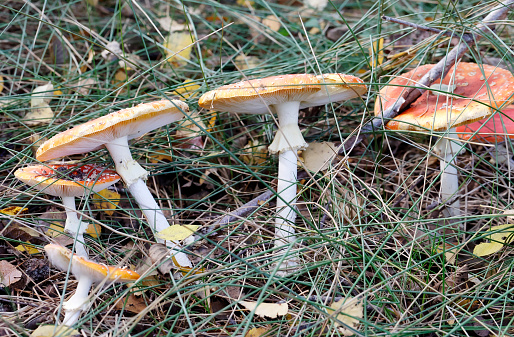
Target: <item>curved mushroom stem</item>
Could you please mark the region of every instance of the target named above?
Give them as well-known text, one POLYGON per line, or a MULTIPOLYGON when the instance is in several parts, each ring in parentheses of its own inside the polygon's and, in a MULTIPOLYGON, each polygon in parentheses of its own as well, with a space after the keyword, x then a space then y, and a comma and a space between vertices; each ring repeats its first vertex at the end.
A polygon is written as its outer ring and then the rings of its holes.
POLYGON ((67 217, 65 222, 65 226, 64 230, 72 234, 74 238, 75 251, 79 256, 88 257, 87 251, 85 250, 83 233, 84 233, 88 225, 87 223, 80 221, 77 215, 74 197, 62 197, 63 203, 67 217))
POLYGON ((75 294, 67 301, 63 303, 63 307, 65 310, 65 316, 63 321, 63 325, 71 326, 77 322, 82 312, 87 308, 89 296, 89 292, 91 288, 92 284, 92 279, 89 277, 81 277, 78 281, 77 288, 75 294))
MULTIPOLYGON (((442 201, 445 202, 455 196, 458 192, 459 183, 458 178, 458 171, 456 165, 456 157, 461 148, 455 128, 451 128, 447 134, 436 143, 434 147, 441 158, 440 163, 441 174, 440 191, 442 201)), ((448 205, 447 204, 450 215, 454 217, 460 215, 460 202, 457 198, 452 204, 448 205)))
MULTIPOLYGON (((148 172, 133 159, 129 148, 127 136, 125 136, 105 145, 111 155, 116 167, 116 170, 121 177, 147 219, 148 223, 154 234, 169 227, 169 224, 146 185, 144 181, 148 177, 148 172)), ((183 267, 192 267, 192 264, 186 254, 179 251, 181 248, 179 244, 171 241, 166 241, 156 238, 157 242, 165 243, 167 247, 174 251, 174 255, 178 263, 183 267)))
MULTIPOLYGON (((279 153, 278 183, 277 190, 277 215, 275 221, 275 248, 281 248, 292 243, 296 240, 294 225, 296 217, 296 208, 294 205, 296 201, 297 163, 297 150, 308 146, 304 139, 298 126, 298 113, 300 102, 287 102, 272 106, 278 115, 279 129, 272 143, 270 145, 268 150, 272 153, 279 153)), ((278 275, 287 275, 297 270, 298 259, 295 253, 291 256, 287 256, 279 267, 278 275)))

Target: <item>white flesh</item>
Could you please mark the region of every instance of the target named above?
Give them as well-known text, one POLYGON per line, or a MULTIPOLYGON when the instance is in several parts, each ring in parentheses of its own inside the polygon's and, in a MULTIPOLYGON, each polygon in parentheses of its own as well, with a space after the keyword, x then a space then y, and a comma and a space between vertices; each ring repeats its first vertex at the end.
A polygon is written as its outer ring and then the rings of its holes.
MULTIPOLYGON (((448 133, 435 144, 435 148, 441 158, 440 163, 441 174, 440 193, 442 202, 445 202, 458 194, 459 183, 458 176, 458 171, 456 167, 456 156, 460 148, 458 138, 454 128, 453 128, 448 131, 448 133)), ((450 215, 454 217, 460 215, 460 202, 458 198, 451 204, 447 205, 450 215)))
POLYGON ((81 313, 87 308, 89 296, 89 292, 91 288, 92 284, 92 278, 84 275, 78 278, 78 283, 76 291, 74 295, 67 301, 63 303, 63 307, 65 310, 65 316, 63 321, 63 325, 71 326, 77 322, 79 318, 81 313))
MULTIPOLYGON (((129 149, 127 137, 122 137, 113 142, 105 145, 109 152, 116 166, 116 170, 127 186, 131 194, 134 198, 147 219, 148 223, 154 234, 169 227, 169 224, 150 192, 144 181, 149 173, 136 162, 133 160, 129 149)), ((167 247, 174 251, 174 255, 178 263, 183 267, 192 267, 192 264, 186 254, 179 252, 181 248, 179 244, 171 241, 165 241, 158 238, 156 242, 165 243, 167 247)))
POLYGON ((87 228, 88 224, 80 221, 77 215, 75 203, 75 197, 62 197, 63 204, 65 207, 67 217, 65 222, 65 226, 64 230, 74 236, 75 253, 80 256, 88 258, 88 256, 84 246, 84 241, 83 234, 87 228))
MULTIPOLYGON (((291 246, 296 239, 294 226, 296 217, 296 207, 297 157, 297 150, 301 148, 305 148, 307 145, 298 127, 298 116, 299 102, 289 102, 273 106, 278 115, 279 129, 274 140, 269 148, 271 152, 279 152, 278 182, 277 191, 277 215, 275 221, 275 247, 284 250, 280 250, 284 255, 286 246, 291 246)), ((279 267, 278 275, 287 275, 297 270, 298 260, 295 254, 290 254, 279 267)))

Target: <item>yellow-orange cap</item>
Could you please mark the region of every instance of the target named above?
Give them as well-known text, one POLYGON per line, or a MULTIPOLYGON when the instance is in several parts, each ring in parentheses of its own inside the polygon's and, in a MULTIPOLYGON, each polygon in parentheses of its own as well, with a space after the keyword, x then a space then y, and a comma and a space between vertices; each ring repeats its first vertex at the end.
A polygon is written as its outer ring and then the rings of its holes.
POLYGON ((51 263, 61 270, 65 271, 67 270, 71 259, 72 268, 71 271, 77 278, 85 276, 90 277, 95 282, 100 282, 106 278, 110 281, 125 282, 132 282, 136 280, 141 276, 138 273, 127 268, 122 268, 113 266, 109 266, 92 261, 74 254, 68 248, 54 244, 50 244, 45 246, 45 250, 51 263))
MULTIPOLYGON (((452 67, 442 81, 437 80, 433 83, 440 84, 447 88, 454 87, 452 95, 442 95, 432 90, 428 90, 397 117, 387 123, 386 127, 395 130, 420 130, 431 129, 435 131, 440 131, 474 122, 490 116, 493 112, 493 108, 497 108, 504 104, 510 104, 514 99, 514 78, 509 71, 492 66, 460 62, 456 68, 452 67)), ((379 115, 396 101, 406 86, 413 86, 435 65, 424 65, 399 76, 393 80, 381 90, 375 106, 375 115, 379 115)))
POLYGON ((223 86, 203 94, 199 100, 199 106, 207 109, 239 113, 262 114, 268 113, 268 106, 282 103, 290 101, 302 101, 321 89, 320 82, 314 75, 304 74, 292 74, 290 75, 281 75, 264 78, 238 82, 233 84, 223 86))
POLYGON ((126 136, 130 139, 141 136, 150 131, 178 120, 183 117, 183 112, 188 112, 189 109, 186 103, 176 100, 162 100, 154 102, 140 104, 134 107, 121 110, 92 120, 56 135, 41 145, 36 154, 36 158, 41 161, 49 160, 69 155, 84 153, 100 149, 105 144, 122 137, 126 136))
POLYGON ((327 104, 331 102, 338 102, 360 96, 366 93, 367 88, 363 80, 355 76, 339 73, 329 73, 316 76, 321 84, 321 90, 314 93, 307 99, 301 102, 300 108, 312 107, 327 104))
POLYGON ((84 165, 70 164, 52 164, 50 165, 34 165, 19 169, 14 173, 15 177, 27 184, 50 195, 61 197, 76 197, 83 196, 88 189, 96 192, 100 191, 116 183, 121 177, 113 170, 106 169, 100 166, 88 164, 84 165))

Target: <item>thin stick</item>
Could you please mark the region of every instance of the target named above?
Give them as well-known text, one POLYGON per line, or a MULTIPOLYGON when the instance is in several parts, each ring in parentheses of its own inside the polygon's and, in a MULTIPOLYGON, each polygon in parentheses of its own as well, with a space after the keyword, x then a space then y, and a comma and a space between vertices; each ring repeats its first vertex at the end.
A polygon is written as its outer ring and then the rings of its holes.
POLYGON ((400 19, 390 17, 386 16, 382 16, 383 20, 391 22, 400 24, 401 25, 406 26, 420 30, 427 31, 442 35, 453 37, 460 37, 460 35, 459 35, 454 32, 446 30, 442 30, 437 28, 430 27, 413 23, 400 19))
POLYGON ((242 218, 249 214, 260 206, 260 203, 264 202, 270 199, 276 192, 272 190, 268 190, 248 202, 232 212, 227 214, 210 226, 208 228, 205 234, 206 237, 218 227, 225 225, 242 218))
POLYGON ((470 33, 462 35, 463 43, 458 44, 426 74, 418 82, 418 87, 405 88, 402 94, 393 105, 383 111, 380 116, 374 118, 363 126, 358 134, 348 137, 341 148, 340 153, 347 153, 364 139, 365 134, 381 128, 384 122, 397 116, 400 112, 405 110, 409 105, 421 96, 434 81, 445 76, 451 68, 477 40, 481 38, 477 33, 495 30, 494 21, 498 20, 510 10, 514 5, 514 0, 505 0, 493 9, 476 27, 476 33, 470 33))

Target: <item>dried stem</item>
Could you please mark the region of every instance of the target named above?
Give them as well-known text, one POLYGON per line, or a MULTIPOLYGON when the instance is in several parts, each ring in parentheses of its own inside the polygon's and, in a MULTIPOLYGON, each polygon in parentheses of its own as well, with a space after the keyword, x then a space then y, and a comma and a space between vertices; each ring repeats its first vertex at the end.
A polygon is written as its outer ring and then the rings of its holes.
POLYGON ((461 36, 452 31, 444 30, 443 30, 436 28, 420 25, 403 20, 386 16, 382 16, 382 19, 390 22, 397 23, 401 25, 406 26, 420 30, 427 31, 442 35, 459 38, 461 36))

